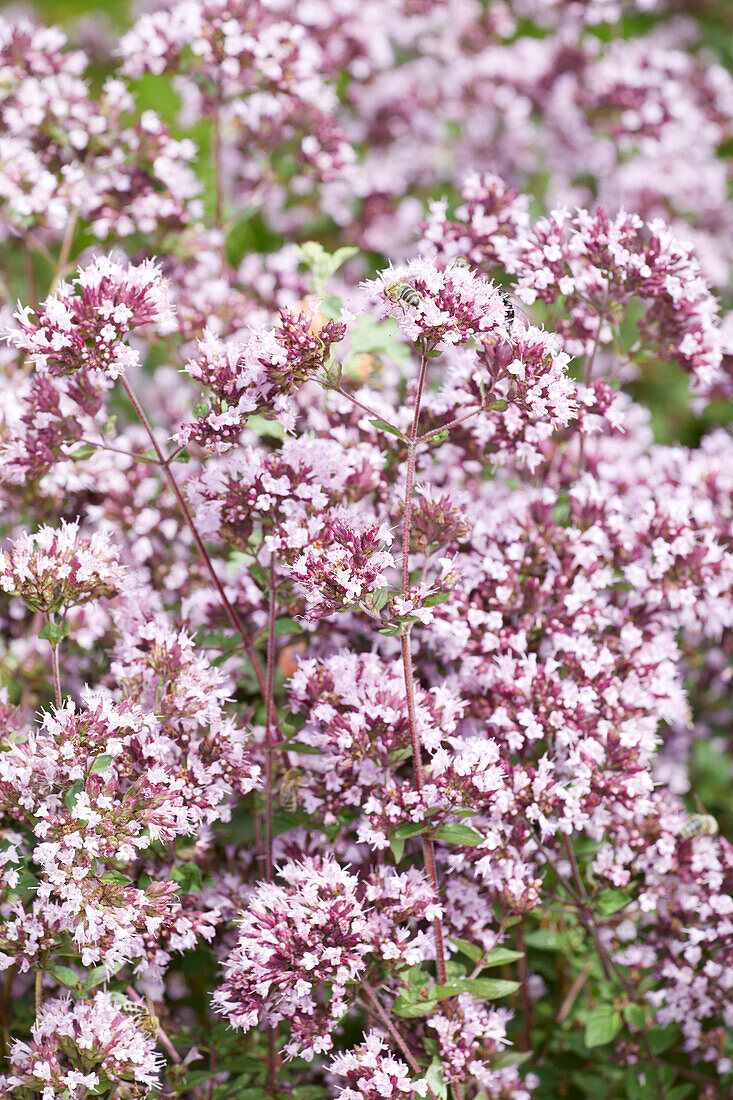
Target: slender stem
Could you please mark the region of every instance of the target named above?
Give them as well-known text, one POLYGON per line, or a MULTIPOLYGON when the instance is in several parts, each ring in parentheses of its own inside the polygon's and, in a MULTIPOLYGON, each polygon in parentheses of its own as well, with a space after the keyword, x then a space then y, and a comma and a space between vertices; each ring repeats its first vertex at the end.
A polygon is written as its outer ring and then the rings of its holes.
MULTIPOLYGON (((267 651, 265 705, 266 709, 265 727, 266 733, 265 752, 266 774, 265 870, 266 882, 273 882, 273 742, 278 739, 273 737, 274 695, 273 691, 275 659, 276 584, 275 563, 273 554, 270 560, 270 586, 267 635, 267 651)), ((269 1025, 267 1029, 268 1043, 268 1090, 273 1094, 277 1091, 278 1061, 276 1042, 277 1038, 277 1028, 269 1025)))
MULTIPOLYGON (((183 1060, 158 1020, 157 1023, 157 1041, 168 1054, 173 1062, 178 1065, 182 1064, 183 1060)), ((127 986, 126 991, 128 998, 137 1004, 144 1006, 145 1003, 143 999, 132 986, 127 986)), ((191 1090, 197 1098, 197 1100, 206 1100, 206 1096, 200 1088, 196 1086, 192 1086, 191 1090)))
POLYGON ((43 970, 37 969, 35 976, 35 1010, 37 1018, 40 1014, 42 1009, 42 990, 43 970))
POLYGON ((215 193, 215 222, 218 229, 222 227, 222 200, 221 177, 221 138, 220 115, 220 107, 218 102, 214 110, 213 123, 213 169, 215 193))
MULTIPOLYGON (((422 1076, 423 1072, 397 1029, 392 1022, 379 1000, 376 992, 366 980, 362 980, 361 985, 388 1033, 394 1041, 410 1067, 415 1074, 422 1076)), ((428 1093, 434 1100, 438 1100, 436 1095, 428 1085, 428 1093)))
POLYGON ((446 424, 439 427, 431 431, 420 437, 417 441, 419 443, 425 443, 437 436, 470 419, 483 410, 483 406, 478 406, 473 408, 463 415, 446 424))
POLYGON ((386 420, 382 414, 364 404, 337 385, 326 384, 326 388, 332 390, 353 404, 364 412, 369 416, 373 418, 382 420, 403 442, 407 442, 402 432, 397 426, 386 420))
POLYGON ((212 562, 197 529, 179 486, 170 468, 167 464, 144 411, 126 380, 123 376, 122 381, 125 390, 151 441, 153 447, 180 508, 184 519, 190 531, 198 551, 216 589, 226 614, 232 626, 242 639, 242 644, 252 667, 263 699, 266 699, 267 691, 265 676, 256 651, 245 631, 243 623, 227 597, 222 584, 214 569, 212 562))
MULTIPOLYGON (((407 597, 410 588, 409 573, 409 550, 411 527, 411 501, 414 479, 419 419, 428 361, 428 347, 423 344, 408 452, 403 518, 402 569, 402 594, 407 597)), ((422 748, 418 725, 415 698, 415 685, 410 644, 411 633, 409 627, 401 637, 401 647, 415 787, 421 795, 425 785, 424 767, 422 760, 422 748)), ((439 983, 445 984, 447 977, 442 919, 437 915, 433 922, 436 951, 436 970, 439 983)), ((433 839, 423 834, 422 841, 423 856, 427 874, 437 898, 440 896, 433 839)))
POLYGON ((18 234, 24 243, 28 245, 31 249, 39 253, 55 271, 57 262, 55 258, 48 248, 40 241, 36 239, 33 235, 22 227, 13 223, 7 219, 2 219, 8 227, 11 233, 18 234))
POLYGON ((120 448, 115 447, 102 442, 95 441, 80 437, 78 442, 82 444, 86 444, 95 448, 114 452, 137 461, 144 461, 152 465, 160 465, 159 459, 146 458, 143 455, 120 448))
POLYGON ((276 582, 274 555, 270 562, 270 591, 268 615, 266 682, 265 702, 266 710, 265 724, 266 728, 266 817, 265 862, 266 882, 273 882, 273 736, 273 717, 274 709, 273 692, 275 657, 276 582))
POLYGON ((31 248, 24 238, 23 248, 24 264, 28 298, 31 305, 35 307, 38 301, 37 285, 31 248))
POLYGON ((562 1024, 568 1015, 576 999, 589 977, 589 971, 585 968, 576 976, 560 1006, 556 1020, 557 1024, 562 1024))
POLYGON ((521 987, 520 991, 522 1015, 521 1050, 528 1051, 532 1049, 531 1034, 531 1004, 528 981, 529 977, 528 966, 524 936, 524 921, 522 918, 516 928, 517 947, 521 954, 518 964, 521 987))
POLYGON ((58 648, 58 644, 51 643, 52 662, 56 708, 60 709, 62 704, 62 698, 60 678, 60 669, 58 648))
POLYGON ((55 274, 48 292, 49 296, 53 294, 60 281, 63 279, 68 263, 78 222, 79 212, 78 208, 74 208, 71 212, 67 223, 59 254, 55 274))
MULTIPOLYGON (((592 379, 592 374, 595 358, 598 350, 602 328, 605 318, 606 303, 604 303, 604 307, 598 316, 598 323, 590 356, 586 360, 584 379, 586 386, 590 386, 592 379)), ((585 436, 581 430, 579 440, 578 463, 582 469, 584 462, 584 444, 585 436)))

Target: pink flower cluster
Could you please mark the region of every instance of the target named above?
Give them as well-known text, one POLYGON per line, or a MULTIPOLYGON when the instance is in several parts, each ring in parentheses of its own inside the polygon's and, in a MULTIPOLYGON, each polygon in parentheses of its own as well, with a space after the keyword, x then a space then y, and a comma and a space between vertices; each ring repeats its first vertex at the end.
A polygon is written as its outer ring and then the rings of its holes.
POLYGON ((584 1095, 620 1100, 723 1100, 733 1090, 733 855, 731 825, 733 602, 733 438, 730 430, 732 221, 729 206, 733 97, 715 4, 676 7, 650 0, 521 0, 153 0, 113 43, 100 21, 60 32, 8 14, 0 20, 0 229, 8 265, 0 290, 0 816, 0 1026, 5 1062, 1 1096, 122 1100, 154 1094, 333 1095, 339 1100, 507 1100, 584 1095))

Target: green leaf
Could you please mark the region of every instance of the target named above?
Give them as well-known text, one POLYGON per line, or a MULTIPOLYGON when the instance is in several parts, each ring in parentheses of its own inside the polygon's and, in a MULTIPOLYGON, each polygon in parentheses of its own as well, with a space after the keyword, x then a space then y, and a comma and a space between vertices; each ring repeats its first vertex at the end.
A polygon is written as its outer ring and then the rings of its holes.
POLYGON ((674 1024, 663 1028, 652 1028, 647 1031, 647 1039, 652 1053, 656 1055, 667 1049, 678 1041, 680 1032, 674 1024))
POLYGON ((260 437, 269 437, 281 440, 284 438, 284 430, 281 424, 262 416, 255 414, 247 417, 247 428, 251 430, 260 437))
POLYGON ((57 646, 69 633, 70 627, 65 621, 60 623, 48 621, 41 627, 39 634, 39 638, 49 641, 52 646, 57 646))
POLYGON ((440 1100, 446 1100, 448 1093, 447 1086, 444 1081, 442 1064, 439 1059, 434 1059, 429 1066, 425 1075, 425 1080, 433 1094, 440 1100))
POLYGON ((483 842, 484 838, 478 831, 469 826, 458 823, 449 823, 440 827, 435 834, 435 839, 452 844, 464 846, 477 846, 483 842))
POLYGON ((391 835, 398 839, 406 839, 426 832, 429 828, 429 822, 425 821, 419 822, 409 822, 397 828, 391 835))
POLYGON ((591 1048, 604 1045, 611 1042, 618 1034, 622 1026, 621 1014, 611 1006, 603 1004, 596 1007, 588 1019, 585 1029, 585 1046, 591 1048))
POLYGON ((104 873, 99 877, 99 881, 106 884, 125 886, 129 886, 133 885, 132 880, 127 876, 116 870, 111 870, 104 873))
POLYGON ((488 999, 493 1000, 507 996, 517 991, 520 987, 520 982, 497 979, 477 979, 455 979, 435 987, 434 994, 441 1000, 467 992, 479 999, 488 999))
POLYGON ((629 1026, 635 1030, 643 1030, 646 1026, 646 1014, 643 1008, 637 1004, 629 1004, 623 1007, 623 1015, 626 1022, 629 1026))
POLYGON ((80 986, 82 979, 74 970, 67 966, 59 964, 54 964, 49 969, 58 982, 67 988, 76 990, 80 986))
POLYGON ((525 934, 525 941, 527 945, 541 950, 554 951, 562 950, 563 945, 563 941, 561 936, 557 932, 547 929, 538 929, 525 934))
POLYGON ((85 977, 82 987, 84 991, 88 991, 94 988, 102 982, 106 981, 117 973, 126 963, 123 961, 116 964, 113 970, 111 971, 103 966, 98 966, 92 969, 85 977))
POLYGON ((401 431, 380 419, 375 418, 369 420, 369 423, 378 429, 388 433, 404 441, 404 437, 401 431))
POLYGON ((253 205, 248 208, 230 231, 226 239, 226 247, 227 259, 232 267, 237 268, 246 254, 253 253, 270 253, 282 247, 283 239, 272 231, 262 217, 257 206, 253 205))
POLYGON ((392 1011, 396 1014, 404 1018, 416 1018, 433 1013, 439 1008, 439 1000, 433 999, 416 1002, 409 1001, 403 997, 398 995, 392 1007, 392 1011))
POLYGON ((390 838, 390 848, 392 852, 395 864, 399 864, 401 861, 404 853, 405 843, 404 839, 395 837, 394 836, 390 838))
POLYGON ((483 962, 484 968, 510 964, 517 961, 523 957, 523 953, 500 946, 492 950, 483 962))
POLYGON ((388 588, 378 588, 372 595, 371 601, 372 605, 376 611, 381 611, 388 601, 388 588))
POLYGON ((423 602, 423 606, 428 607, 436 606, 445 602, 450 598, 450 594, 446 592, 441 592, 426 598, 423 602))
POLYGON ((621 890, 608 888, 602 891, 597 900, 596 908, 598 913, 604 916, 613 914, 628 905, 631 900, 630 896, 625 892, 621 890))
POLYGON ((90 769, 90 774, 97 774, 105 771, 113 762, 113 756, 105 754, 99 756, 94 760, 90 769))
POLYGON ((88 459, 95 453, 97 448, 94 445, 87 443, 81 445, 72 452, 70 456, 74 461, 82 461, 88 459))
POLYGON ((501 1069, 513 1066, 519 1066, 524 1064, 533 1057, 533 1051, 528 1051, 522 1052, 518 1051, 504 1052, 495 1060, 492 1059, 492 1068, 501 1069))
POLYGON ((449 937, 449 942, 476 964, 483 958, 483 949, 479 946, 469 941, 455 937, 449 937))
POLYGON ((443 442, 448 439, 450 434, 449 430, 444 430, 433 435, 428 442, 431 444, 439 444, 443 442))
POLYGON ((67 808, 71 811, 73 811, 78 796, 83 789, 84 785, 83 781, 79 780, 72 785, 66 792, 64 796, 64 802, 67 808))
POLYGON ((288 741, 286 746, 286 751, 306 755, 322 755, 322 750, 314 746, 298 741, 288 741))
POLYGON ((274 624, 274 636, 280 636, 292 633, 303 633, 303 626, 294 619, 284 617, 276 620, 274 624))
POLYGON ((174 866, 170 872, 170 877, 181 886, 183 892, 187 894, 198 892, 203 888, 203 881, 200 868, 196 864, 188 863, 185 863, 174 866))

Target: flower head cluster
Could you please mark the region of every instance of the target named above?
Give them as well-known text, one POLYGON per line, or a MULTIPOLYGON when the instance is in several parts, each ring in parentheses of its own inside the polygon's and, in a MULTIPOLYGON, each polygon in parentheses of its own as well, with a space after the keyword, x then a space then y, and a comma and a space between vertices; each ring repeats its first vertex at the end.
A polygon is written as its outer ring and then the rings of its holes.
POLYGON ((225 963, 225 983, 214 993, 214 1004, 234 1025, 246 1031, 263 1021, 273 1025, 285 1019, 291 1024, 291 1038, 285 1048, 290 1057, 299 1054, 309 1060, 334 1046, 326 1021, 333 1027, 349 1009, 349 990, 366 970, 366 958, 372 950, 368 937, 368 915, 357 894, 358 879, 330 859, 310 858, 300 863, 289 863, 280 870, 285 885, 260 884, 241 917, 238 945, 225 963))
POLYGON ((417 1096, 424 1097, 427 1093, 427 1081, 413 1079, 407 1065, 390 1054, 386 1044, 379 1034, 372 1031, 367 1034, 362 1042, 352 1049, 334 1056, 328 1068, 335 1077, 344 1079, 344 1085, 339 1084, 338 1100, 410 1100, 417 1096))
POLYGON ((122 240, 138 232, 149 236, 179 228, 200 213, 199 186, 191 166, 196 150, 191 140, 175 140, 155 111, 146 110, 132 123, 128 120, 135 108, 135 100, 119 77, 109 77, 97 99, 84 78, 87 61, 80 51, 65 51, 66 37, 56 28, 35 27, 23 19, 3 19, 0 25, 0 66, 4 75, 0 117, 3 171, 0 180, 0 205, 5 221, 18 233, 37 228, 54 239, 74 230, 78 216, 89 224, 92 235, 103 241, 113 233, 122 240))
POLYGON ((344 134, 332 117, 337 101, 333 90, 323 78, 323 56, 320 48, 301 22, 289 19, 287 11, 258 0, 184 0, 165 10, 143 15, 121 41, 125 74, 137 77, 146 72, 176 71, 187 119, 197 119, 218 111, 225 133, 230 134, 232 168, 238 185, 246 194, 258 182, 253 151, 258 147, 288 149, 320 179, 330 179, 354 157, 344 134))
POLYGON ((0 1095, 19 1097, 25 1100, 40 1094, 46 1100, 78 1100, 103 1088, 108 1081, 116 1082, 118 1087, 133 1090, 135 1095, 147 1095, 159 1087, 160 1056, 155 1052, 155 1040, 140 1028, 134 1017, 124 1013, 108 992, 98 992, 93 998, 76 1002, 60 998, 45 1003, 32 1029, 30 1042, 15 1041, 10 1052, 10 1072, 0 1078, 0 1095))
POLYGON ((430 204, 428 219, 421 226, 423 244, 432 246, 436 253, 449 261, 454 257, 463 256, 475 266, 490 270, 502 263, 506 248, 529 223, 527 196, 521 195, 498 176, 488 173, 467 175, 461 186, 461 202, 455 211, 454 220, 448 219, 446 201, 434 201, 430 204))
POLYGON ((9 332, 10 341, 32 359, 37 369, 55 375, 71 374, 83 368, 103 372, 113 380, 139 361, 138 353, 122 342, 134 328, 151 325, 167 332, 174 323, 168 288, 157 266, 149 260, 135 266, 105 257, 99 257, 80 270, 72 284, 63 283, 52 297, 47 299, 36 320, 32 318, 32 310, 26 308, 17 313, 18 330, 9 332))
POLYGON ((378 279, 367 281, 363 286, 376 303, 380 315, 392 317, 410 340, 421 339, 431 348, 439 344, 451 345, 463 343, 470 339, 483 340, 506 328, 505 308, 499 289, 467 267, 458 266, 442 268, 430 259, 418 259, 383 272, 378 279))
POLYGON ((225 343, 208 331, 198 345, 198 357, 185 365, 189 376, 209 389, 211 407, 195 422, 183 426, 178 434, 179 442, 186 442, 192 438, 210 447, 219 449, 235 440, 241 433, 247 416, 254 413, 271 417, 276 415, 291 428, 295 417, 290 408, 288 397, 328 363, 331 346, 344 338, 345 325, 330 321, 315 331, 310 317, 282 309, 279 324, 273 329, 253 329, 247 343, 225 343))
POLYGON ((628 352, 631 359, 653 356, 676 363, 691 376, 697 388, 707 389, 715 382, 721 363, 720 339, 716 324, 717 306, 700 269, 691 245, 675 236, 660 219, 646 224, 640 217, 622 212, 612 219, 600 209, 593 213, 579 209, 574 215, 558 210, 518 237, 513 254, 507 258, 507 266, 518 278, 516 292, 527 304, 539 299, 553 306, 561 302, 566 319, 558 318, 555 326, 570 341, 568 345, 588 354, 594 343, 610 343, 614 326, 618 326, 632 301, 641 303, 646 309, 638 322, 638 341, 628 352))
POLYGON ((79 522, 67 523, 62 520, 60 528, 42 527, 34 536, 23 532, 13 542, 9 551, 0 553, 0 590, 20 596, 30 609, 48 614, 56 614, 71 607, 120 594, 125 582, 125 569, 118 563, 119 549, 111 545, 109 534, 94 531, 90 537, 79 536, 79 522))
POLYGON ((306 618, 314 620, 354 606, 378 610, 375 606, 379 591, 387 586, 386 571, 394 566, 393 555, 386 549, 394 539, 392 533, 385 525, 369 524, 356 527, 346 520, 337 518, 326 522, 322 534, 301 553, 291 555, 289 570, 305 597, 307 603, 306 618))

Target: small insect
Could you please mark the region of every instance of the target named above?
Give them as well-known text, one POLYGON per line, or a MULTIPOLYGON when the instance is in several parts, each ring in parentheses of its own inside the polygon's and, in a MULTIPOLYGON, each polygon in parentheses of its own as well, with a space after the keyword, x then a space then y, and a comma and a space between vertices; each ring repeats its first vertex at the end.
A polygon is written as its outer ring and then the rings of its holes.
POLYGON ((299 803, 298 793, 304 777, 303 768, 295 767, 286 770, 280 782, 278 792, 281 806, 288 813, 296 813, 299 803))
POLYGON ((700 836, 715 836, 719 831, 719 827, 715 818, 709 814, 697 813, 687 817, 678 830, 678 835, 684 839, 687 839, 700 836))
POLYGON ((508 325, 512 325, 516 316, 513 300, 507 291, 500 289, 499 292, 504 304, 506 320, 508 325))
POLYGON ((446 267, 447 270, 458 268, 467 268, 470 266, 467 258, 462 255, 458 255, 449 261, 446 267))
POLYGON ((145 1003, 132 1001, 120 995, 119 999, 115 997, 115 1002, 122 1013, 131 1017, 142 1032, 152 1037, 157 1038, 159 1027, 159 1020, 155 1012, 154 1006, 150 998, 146 996, 145 1003))
POLYGON ((418 306, 422 300, 420 294, 412 287, 408 284, 396 281, 387 285, 384 290, 385 296, 391 301, 405 303, 414 307, 418 306))

